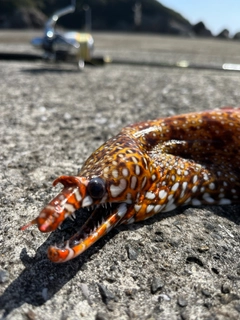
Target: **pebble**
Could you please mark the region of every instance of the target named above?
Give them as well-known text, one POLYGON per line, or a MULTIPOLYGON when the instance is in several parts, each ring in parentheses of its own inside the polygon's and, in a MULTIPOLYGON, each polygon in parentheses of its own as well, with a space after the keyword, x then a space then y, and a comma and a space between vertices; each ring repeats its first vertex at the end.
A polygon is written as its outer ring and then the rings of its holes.
POLYGON ((205 245, 204 245, 200 247, 199 246, 198 251, 201 253, 205 252, 209 250, 209 247, 205 245))
POLYGON ((188 303, 186 299, 182 296, 179 296, 178 299, 178 305, 181 307, 186 307, 188 303))
POLYGON ((134 288, 129 288, 125 290, 126 297, 127 296, 133 298, 134 296, 135 294, 136 296, 136 289, 134 288))
POLYGON ((211 295, 208 289, 202 289, 202 294, 206 296, 206 297, 210 297, 211 295))
POLYGON ((70 120, 72 117, 72 115, 66 112, 66 114, 65 112, 63 118, 66 120, 70 120))
POLYGON ((136 260, 138 255, 138 252, 133 249, 130 245, 126 245, 127 255, 128 253, 128 258, 131 260, 136 260))
POLYGON ((9 275, 8 271, 1 269, 0 270, 0 283, 4 283, 8 281, 9 279, 9 275))
POLYGON ((230 293, 230 289, 228 285, 226 284, 222 284, 221 288, 221 292, 224 294, 226 294, 230 293))
POLYGON ((91 304, 90 297, 90 293, 88 287, 89 286, 85 283, 81 283, 80 285, 82 292, 84 296, 87 300, 89 304, 91 304))
POLYGON ((95 320, 107 320, 108 318, 106 314, 102 312, 98 312, 96 315, 95 320))
POLYGON ((224 305, 228 304, 232 301, 235 300, 239 300, 240 298, 237 294, 231 293, 227 294, 225 294, 220 297, 220 302, 224 305))
POLYGON ((164 287, 164 283, 160 278, 156 277, 154 277, 152 281, 151 288, 151 293, 154 294, 158 291, 162 289, 164 287))
POLYGON ((157 242, 164 242, 163 237, 159 235, 157 235, 154 237, 154 241, 157 242))
POLYGON ((158 298, 159 302, 163 301, 162 300, 166 301, 170 301, 172 299, 166 294, 160 294, 158 298))
POLYGON ((105 304, 108 304, 109 300, 111 300, 115 299, 115 295, 110 291, 103 285, 102 284, 98 284, 99 291, 101 295, 102 299, 105 304))
POLYGON ((26 316, 28 320, 36 320, 37 318, 37 317, 33 310, 29 310, 26 312, 26 316))

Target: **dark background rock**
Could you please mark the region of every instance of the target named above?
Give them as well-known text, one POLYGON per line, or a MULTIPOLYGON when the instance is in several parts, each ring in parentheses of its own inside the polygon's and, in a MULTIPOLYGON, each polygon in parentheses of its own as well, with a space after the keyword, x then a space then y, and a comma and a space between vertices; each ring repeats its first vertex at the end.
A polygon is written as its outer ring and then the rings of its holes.
MULTIPOLYGON (((135 0, 108 0, 104 1, 92 0, 76 0, 76 11, 60 18, 57 24, 69 29, 85 29, 86 10, 91 10, 92 24, 91 23, 92 30, 101 30, 119 32, 119 31, 130 32, 145 32, 176 35, 187 37, 197 36, 198 37, 212 37, 212 33, 205 25, 203 21, 193 25, 185 18, 180 14, 170 8, 166 7, 156 0, 142 0, 138 2, 135 0), (136 7, 141 8, 140 19, 136 20, 135 14, 137 10, 136 7)), ((43 28, 47 17, 51 16, 56 10, 61 9, 70 4, 70 0, 40 0, 36 1, 32 0, 8 0, 10 1, 0 2, 0 28, 43 28)), ((217 36, 221 38, 229 38, 228 30, 224 30, 217 36)))
POLYGON ((194 25, 193 25, 192 29, 195 34, 196 35, 202 37, 212 37, 212 34, 210 30, 206 28, 205 24, 202 21, 198 23, 194 25))
MULTIPOLYGON (((95 0, 84 1, 78 0, 76 6, 76 11, 59 19, 59 23, 65 27, 75 29, 83 29, 85 26, 85 12, 91 8, 92 28, 94 30, 129 31, 166 33, 186 35, 192 27, 189 21, 176 12, 164 6, 156 0, 141 0, 141 17, 140 24, 136 27, 134 20, 134 15, 136 4, 136 0, 130 0, 126 1, 122 0, 101 1, 95 0)), ((0 3, 0 27, 5 28, 37 28, 43 25, 44 20, 40 14, 40 9, 45 15, 50 16, 58 9, 60 9, 70 4, 70 0, 59 1, 53 0, 51 1, 41 0, 36 1, 38 2, 21 0, 17 2, 10 0, 8 3, 0 3)))
POLYGON ((23 7, 16 10, 11 14, 9 15, 5 15, 5 17, 2 13, 2 18, 0 21, 0 27, 5 28, 23 29, 30 28, 34 28, 36 29, 43 28, 47 18, 41 11, 35 8, 25 8, 23 7))
POLYGON ((217 38, 224 39, 229 39, 229 30, 225 29, 221 31, 217 36, 217 38))
POLYGON ((240 40, 240 32, 237 32, 233 37, 234 40, 240 40))
POLYGON ((12 27, 15 28, 41 28, 43 27, 46 20, 46 16, 40 11, 34 8, 28 9, 22 8, 20 9, 14 13, 14 15, 12 19, 12 27))

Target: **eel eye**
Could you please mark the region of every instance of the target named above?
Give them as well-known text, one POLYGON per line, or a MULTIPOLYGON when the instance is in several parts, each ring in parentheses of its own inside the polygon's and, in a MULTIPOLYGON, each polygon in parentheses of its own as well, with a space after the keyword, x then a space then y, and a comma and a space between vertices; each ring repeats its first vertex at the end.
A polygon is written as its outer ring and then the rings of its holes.
POLYGON ((99 177, 95 177, 97 178, 92 178, 89 182, 87 188, 89 194, 92 198, 97 199, 101 199, 105 192, 105 184, 104 180, 99 177))

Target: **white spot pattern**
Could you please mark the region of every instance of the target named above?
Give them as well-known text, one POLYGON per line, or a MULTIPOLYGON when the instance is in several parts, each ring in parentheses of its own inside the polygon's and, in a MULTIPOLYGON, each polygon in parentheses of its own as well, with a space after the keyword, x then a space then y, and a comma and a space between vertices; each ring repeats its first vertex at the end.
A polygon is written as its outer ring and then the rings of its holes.
POLYGON ((127 183, 125 179, 120 179, 120 181, 119 185, 114 185, 113 183, 110 187, 111 196, 114 198, 118 196, 126 189, 127 185, 127 183))

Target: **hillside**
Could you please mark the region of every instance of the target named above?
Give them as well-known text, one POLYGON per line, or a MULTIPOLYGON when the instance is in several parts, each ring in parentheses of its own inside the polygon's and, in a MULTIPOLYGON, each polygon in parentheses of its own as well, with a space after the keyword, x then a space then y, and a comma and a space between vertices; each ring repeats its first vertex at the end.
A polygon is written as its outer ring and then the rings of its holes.
MULTIPOLYGON (((164 6, 159 2, 155 0, 143 0, 136 2, 136 0, 77 0, 77 7, 75 13, 61 18, 60 23, 64 26, 70 28, 82 29, 85 25, 85 13, 86 8, 91 8, 92 26, 92 30, 125 31, 135 31, 180 34, 188 34, 192 29, 191 24, 183 17, 178 13, 164 6), (136 4, 140 13, 140 21, 138 16, 136 21, 136 4), (141 8, 138 6, 141 2, 141 8)), ((0 28, 7 28, 40 27, 45 17, 49 16, 56 10, 68 5, 71 1, 63 0, 9 0, 0 3, 0 28)))

